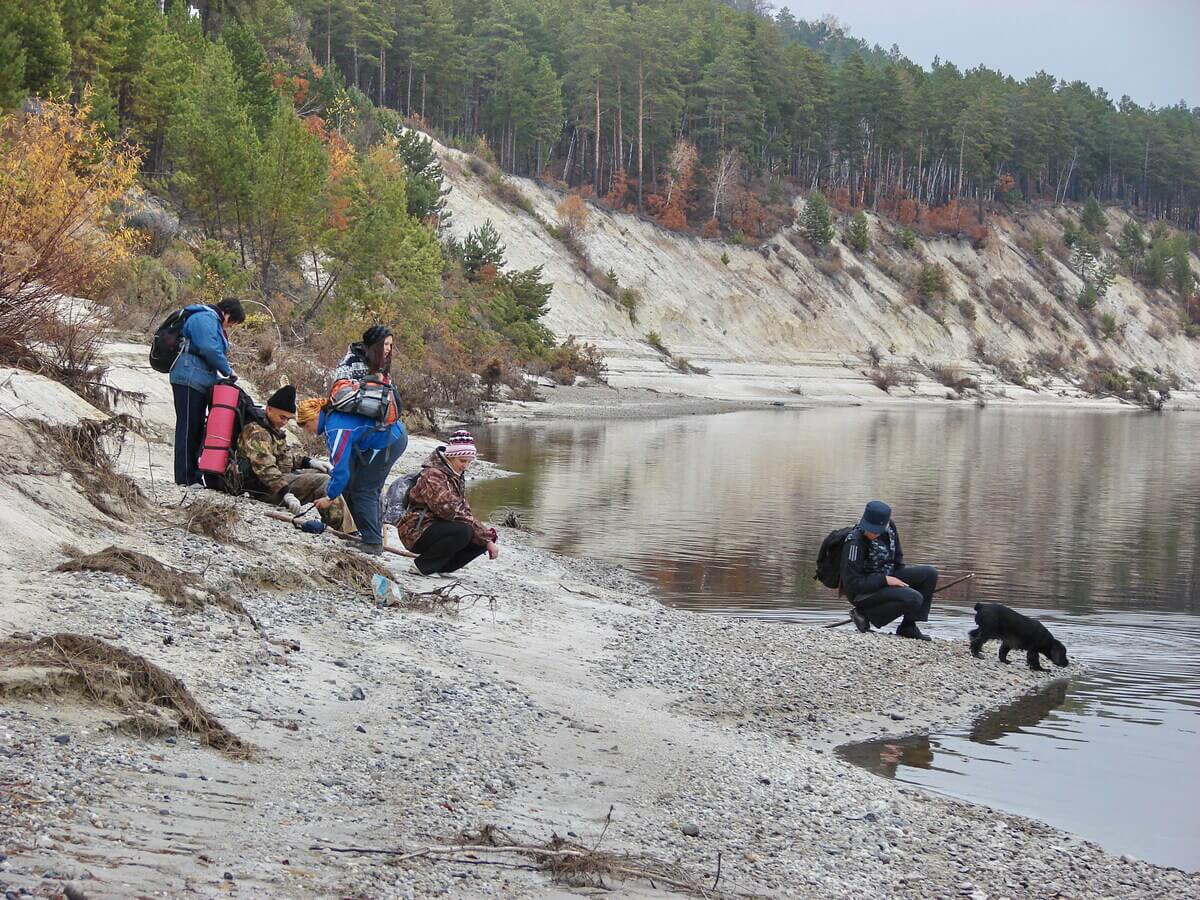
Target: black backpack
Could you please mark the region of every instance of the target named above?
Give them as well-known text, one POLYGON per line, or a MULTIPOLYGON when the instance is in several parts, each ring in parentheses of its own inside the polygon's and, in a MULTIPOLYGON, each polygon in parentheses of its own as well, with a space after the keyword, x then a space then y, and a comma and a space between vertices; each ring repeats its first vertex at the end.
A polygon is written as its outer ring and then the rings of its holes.
POLYGON ((814 579, 819 581, 828 588, 837 589, 841 587, 841 558, 843 545, 847 537, 854 531, 856 526, 851 526, 831 531, 821 544, 817 557, 814 579))
POLYGON ((156 330, 152 340, 149 358, 151 368, 161 373, 169 373, 182 350, 184 340, 182 333, 184 325, 193 312, 187 309, 179 309, 169 315, 156 330))

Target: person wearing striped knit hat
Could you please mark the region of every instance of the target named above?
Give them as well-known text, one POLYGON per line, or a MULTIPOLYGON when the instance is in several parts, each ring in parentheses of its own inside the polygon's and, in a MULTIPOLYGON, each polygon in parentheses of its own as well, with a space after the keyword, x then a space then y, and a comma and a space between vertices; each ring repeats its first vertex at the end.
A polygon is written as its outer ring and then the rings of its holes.
POLYGON ((445 445, 437 447, 423 463, 421 473, 408 492, 408 506, 396 527, 405 547, 418 555, 412 568, 417 575, 429 575, 454 572, 486 552, 491 560, 499 555, 496 530, 475 518, 465 496, 465 473, 478 454, 470 432, 456 431, 445 445))

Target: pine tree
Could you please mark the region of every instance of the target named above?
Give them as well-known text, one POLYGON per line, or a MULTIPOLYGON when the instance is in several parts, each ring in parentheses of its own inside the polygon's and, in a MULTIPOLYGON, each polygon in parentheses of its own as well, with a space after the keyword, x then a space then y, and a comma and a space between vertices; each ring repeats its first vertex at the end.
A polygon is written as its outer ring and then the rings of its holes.
POLYGON ((802 219, 801 230, 806 239, 815 247, 819 249, 830 244, 834 236, 834 232, 831 214, 825 196, 819 191, 813 191, 806 201, 802 219))
POLYGON ((249 29, 241 25, 234 25, 224 28, 221 39, 229 50, 240 81, 241 96, 260 138, 265 135, 274 117, 277 104, 277 94, 273 87, 266 54, 258 40, 249 29))
POLYGON ((25 96, 25 54, 16 31, 8 31, 4 23, 4 18, 0 14, 0 114, 19 105, 25 96))
POLYGON ((535 175, 541 177, 546 148, 552 148, 561 135, 563 126, 563 100, 560 82, 553 69, 547 56, 543 55, 539 58, 537 67, 533 74, 530 106, 532 134, 536 150, 536 164, 535 175))
POLYGON ((505 249, 498 232, 489 218, 484 224, 471 231, 464 240, 462 247, 464 267, 471 277, 475 277, 484 266, 491 266, 497 271, 505 265, 505 249))
POLYGON ((1196 280, 1190 267, 1190 262, 1188 238, 1186 234, 1180 233, 1172 238, 1170 244, 1169 268, 1171 284, 1176 293, 1185 300, 1190 298, 1196 280))
MULTIPOLYGON (((65 93, 67 86, 67 76, 71 62, 71 48, 65 36, 57 5, 33 0, 5 0, 0 5, 0 35, 15 35, 24 59, 24 87, 31 93, 41 96, 65 93)), ((9 68, 11 77, 14 66, 0 63, 0 68, 9 68)))
POLYGON ((1107 219, 1094 194, 1089 194, 1088 198, 1081 215, 1080 221, 1083 228, 1092 235, 1099 235, 1104 231, 1108 223, 1107 219))
POLYGON ((850 222, 846 229, 844 237, 845 243, 858 253, 865 253, 870 247, 870 232, 868 220, 862 210, 858 210, 852 217, 850 222))
POLYGON ((436 223, 436 227, 441 230, 448 226, 451 214, 446 208, 445 198, 450 192, 450 188, 445 186, 444 172, 430 139, 413 129, 401 128, 395 136, 397 154, 405 166, 407 193, 407 214, 418 221, 436 223))

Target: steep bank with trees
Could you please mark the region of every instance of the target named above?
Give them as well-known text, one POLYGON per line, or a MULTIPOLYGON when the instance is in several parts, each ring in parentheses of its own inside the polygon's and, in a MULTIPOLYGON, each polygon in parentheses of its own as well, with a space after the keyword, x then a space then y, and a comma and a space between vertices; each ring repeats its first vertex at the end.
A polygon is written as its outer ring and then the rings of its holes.
MULTIPOLYGON (((123 0, 103 5, 15 0, 1 9, 0 104, 26 107, 3 126, 9 173, 7 200, 31 216, 0 236, 4 284, 29 283, 29 259, 50 260, 66 207, 52 204, 45 148, 21 140, 30 116, 62 123, 56 140, 76 140, 125 161, 121 177, 141 183, 115 217, 90 185, 77 185, 93 217, 80 225, 118 236, 121 248, 87 276, 55 281, 55 291, 110 302, 118 320, 143 331, 172 304, 234 292, 259 298, 242 364, 302 382, 370 317, 393 323, 402 339, 410 404, 469 404, 506 381, 517 394, 528 392, 520 367, 570 382, 577 372, 599 374, 592 338, 654 378, 666 372, 698 377, 697 356, 718 364, 803 364, 817 351, 853 370, 864 356, 869 378, 888 390, 915 372, 954 387, 968 384, 932 366, 978 366, 1020 386, 1034 373, 1066 375, 1104 393, 1135 394, 1183 383, 1196 372, 1195 231, 1197 212, 1198 115, 1181 107, 1150 111, 1044 74, 1020 83, 985 69, 920 68, 893 51, 867 47, 830 21, 807 23, 707 0, 616 5, 588 0, 422 3, 256 0, 216 4, 123 0), (454 162, 454 192, 446 198, 441 168, 421 129, 471 153, 454 162)), ((88 380, 93 342, 71 334, 66 367, 88 380)), ((15 289, 0 297, 1 313, 21 317, 25 298, 15 289)))

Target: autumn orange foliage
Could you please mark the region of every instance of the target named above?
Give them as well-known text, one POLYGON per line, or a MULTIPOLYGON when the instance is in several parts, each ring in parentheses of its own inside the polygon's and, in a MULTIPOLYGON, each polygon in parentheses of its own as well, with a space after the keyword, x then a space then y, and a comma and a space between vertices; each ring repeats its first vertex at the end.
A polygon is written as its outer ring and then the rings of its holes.
POLYGON ((44 100, 29 112, 14 112, 0 119, 0 357, 18 358, 30 350, 30 345, 45 336, 38 330, 55 324, 61 296, 102 299, 118 269, 142 242, 141 234, 124 226, 112 209, 133 185, 139 159, 136 151, 109 138, 100 125, 91 120, 87 95, 80 107, 61 100, 44 100))
POLYGON ((720 227, 716 218, 710 218, 705 224, 702 234, 704 238, 713 239, 720 237, 720 227))
POLYGON ((621 209, 624 199, 629 190, 629 184, 625 170, 620 167, 613 176, 609 190, 604 199, 609 206, 615 209, 621 209))

